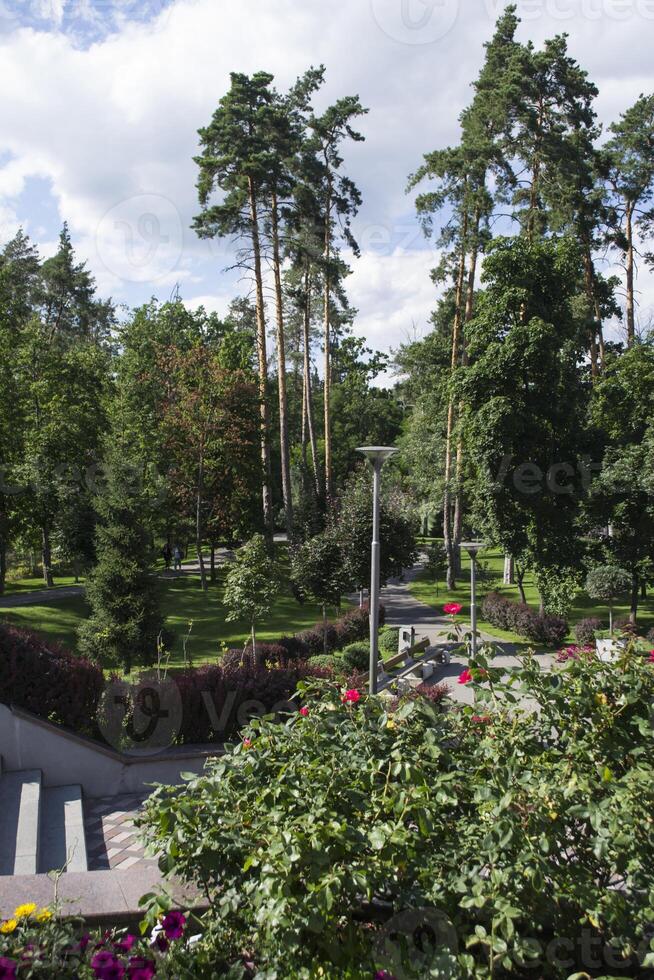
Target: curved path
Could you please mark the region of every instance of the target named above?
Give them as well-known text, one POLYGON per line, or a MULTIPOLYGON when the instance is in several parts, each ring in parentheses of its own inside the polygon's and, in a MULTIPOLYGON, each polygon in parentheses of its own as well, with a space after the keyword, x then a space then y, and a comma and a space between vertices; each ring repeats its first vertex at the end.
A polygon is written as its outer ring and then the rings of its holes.
MULTIPOLYGON (((394 579, 381 589, 381 600, 386 610, 386 623, 395 626, 416 626, 417 638, 428 637, 432 646, 447 645, 447 635, 451 630, 451 623, 448 617, 439 613, 437 606, 432 607, 415 598, 410 591, 408 583, 419 575, 424 566, 422 559, 412 569, 405 571, 403 580, 394 579)), ((446 683, 450 689, 451 696, 456 700, 467 703, 473 703, 473 692, 469 687, 458 683, 458 677, 468 664, 468 658, 460 652, 455 652, 449 664, 438 664, 430 683, 446 683)), ((519 665, 518 653, 520 649, 516 644, 504 641, 485 633, 480 633, 481 640, 492 643, 497 652, 492 665, 499 667, 513 667, 519 665)), ((554 662, 553 654, 536 654, 543 667, 550 667, 554 662)))

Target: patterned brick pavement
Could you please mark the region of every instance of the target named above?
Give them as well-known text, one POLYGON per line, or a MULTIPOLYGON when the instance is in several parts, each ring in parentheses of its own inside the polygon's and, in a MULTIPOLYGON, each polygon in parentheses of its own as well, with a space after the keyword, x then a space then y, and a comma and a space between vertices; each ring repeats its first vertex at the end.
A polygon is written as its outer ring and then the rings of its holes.
POLYGON ((125 794, 120 796, 85 799, 84 804, 85 826, 89 871, 104 870, 125 870, 149 867, 156 867, 156 860, 145 858, 143 845, 139 842, 134 820, 147 795, 125 794))

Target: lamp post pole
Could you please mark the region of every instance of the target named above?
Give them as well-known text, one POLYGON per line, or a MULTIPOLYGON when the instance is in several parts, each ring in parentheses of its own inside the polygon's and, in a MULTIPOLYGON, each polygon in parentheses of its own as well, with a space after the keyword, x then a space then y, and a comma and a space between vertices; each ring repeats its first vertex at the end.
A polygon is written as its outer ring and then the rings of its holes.
POLYGON ((484 546, 484 542, 473 541, 461 543, 461 547, 465 549, 469 555, 470 559, 471 573, 471 627, 472 637, 471 648, 473 659, 477 654, 477 619, 476 596, 476 566, 477 556, 479 552, 484 546))
POLYGON ((369 694, 376 694, 378 689, 378 642, 379 620, 380 570, 380 500, 381 470, 387 459, 397 451, 394 447, 360 447, 356 450, 365 455, 373 467, 373 510, 371 556, 371 572, 369 609, 370 635, 369 680, 369 694))

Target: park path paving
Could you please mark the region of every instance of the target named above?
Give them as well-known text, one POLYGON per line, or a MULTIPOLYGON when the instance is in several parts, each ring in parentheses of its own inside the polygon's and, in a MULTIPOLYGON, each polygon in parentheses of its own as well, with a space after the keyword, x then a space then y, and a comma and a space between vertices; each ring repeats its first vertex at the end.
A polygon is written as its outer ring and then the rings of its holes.
POLYGON ((85 585, 75 585, 71 586, 62 586, 54 588, 47 588, 21 593, 8 594, 0 597, 0 608, 14 607, 36 605, 56 601, 60 599, 75 596, 83 595, 85 591, 85 585))
MULTIPOLYGON (((393 579, 381 589, 381 601, 386 611, 386 624, 394 626, 415 626, 418 640, 425 636, 429 638, 431 648, 448 644, 447 635, 452 630, 451 619, 440 612, 437 596, 433 607, 424 603, 413 596, 409 589, 409 583, 418 576, 423 569, 426 556, 420 556, 418 563, 411 569, 405 571, 402 579, 393 579)), ((457 701, 470 704, 474 703, 474 690, 468 685, 458 683, 459 674, 468 666, 468 658, 460 651, 453 651, 451 662, 447 664, 436 664, 434 673, 427 683, 432 684, 446 683, 450 690, 450 696, 457 701)), ((494 644, 496 651, 492 666, 508 668, 519 666, 520 662, 518 655, 526 646, 500 640, 484 632, 480 632, 481 641, 494 644)), ((553 654, 537 653, 537 658, 547 670, 556 662, 553 654)))

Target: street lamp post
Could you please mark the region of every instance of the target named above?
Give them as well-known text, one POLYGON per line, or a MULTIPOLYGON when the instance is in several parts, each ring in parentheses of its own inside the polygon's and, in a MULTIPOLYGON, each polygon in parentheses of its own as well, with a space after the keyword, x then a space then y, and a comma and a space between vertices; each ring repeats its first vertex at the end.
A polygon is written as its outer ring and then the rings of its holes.
POLYGON ((369 671, 369 688, 370 694, 376 694, 378 685, 377 667, 378 659, 379 601, 380 583, 380 552, 379 529, 380 507, 380 479, 382 467, 388 458, 398 451, 395 447, 360 447, 356 450, 366 456, 373 468, 373 525, 371 551, 371 572, 370 595, 370 648, 369 671))
POLYGON ((471 573, 471 621, 472 643, 472 656, 475 657, 477 652, 477 621, 476 598, 476 562, 478 553, 484 546, 484 542, 474 541, 469 542, 462 542, 461 547, 467 552, 470 557, 471 573))

